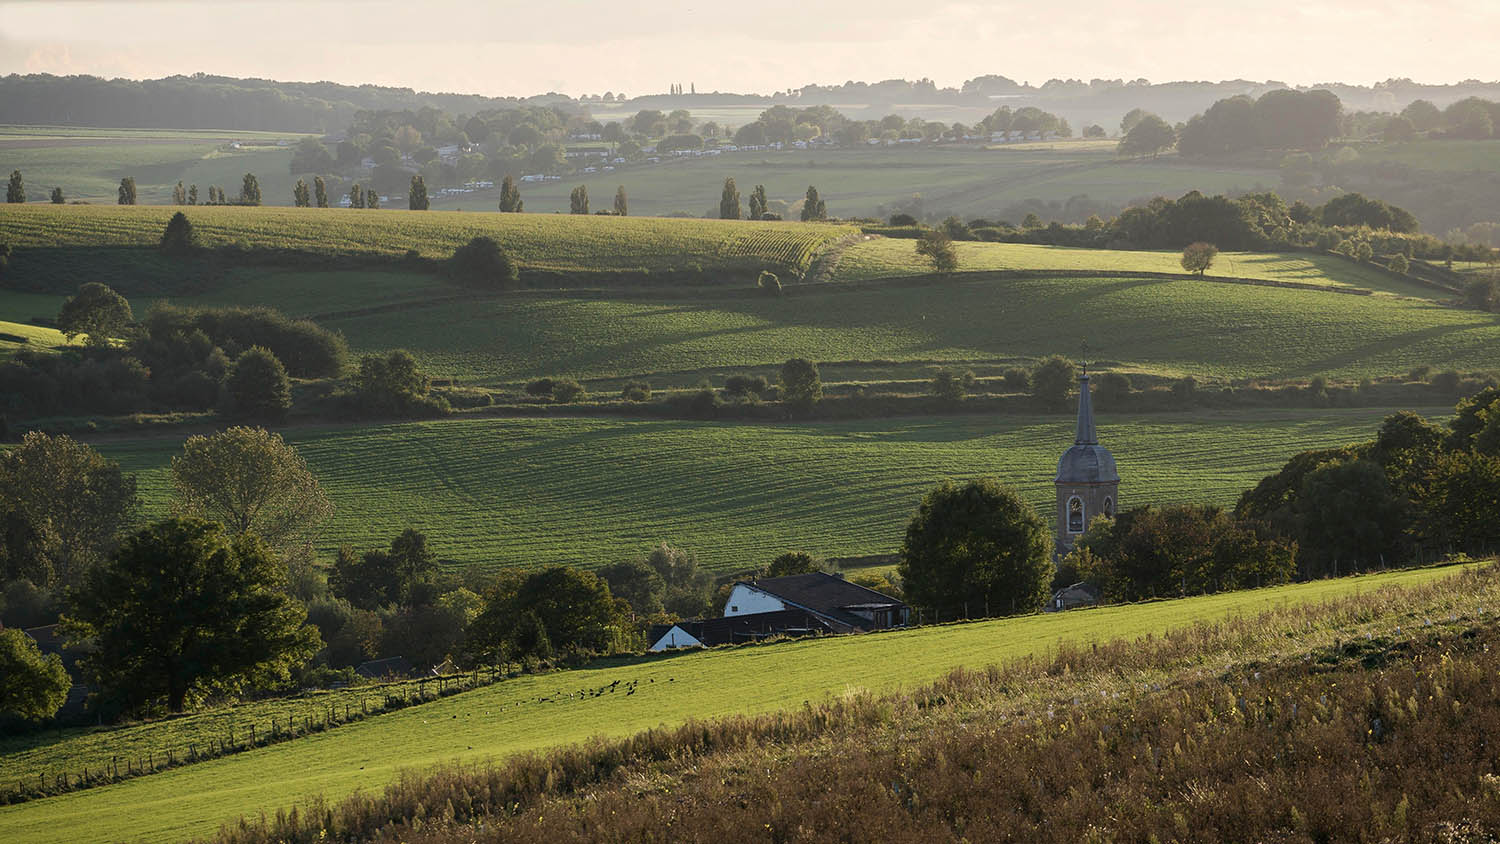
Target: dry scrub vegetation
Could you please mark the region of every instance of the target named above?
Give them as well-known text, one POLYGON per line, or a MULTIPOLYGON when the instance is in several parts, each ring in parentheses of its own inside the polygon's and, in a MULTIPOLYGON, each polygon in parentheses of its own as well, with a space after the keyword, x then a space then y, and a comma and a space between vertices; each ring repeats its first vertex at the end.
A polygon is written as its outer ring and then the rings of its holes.
POLYGON ((490 764, 408 774, 381 795, 356 795, 332 805, 320 802, 220 831, 224 842, 363 840, 418 842, 579 840, 626 841, 960 840, 989 841, 1489 841, 1500 828, 1500 779, 1489 743, 1500 731, 1500 635, 1495 623, 1500 573, 1493 563, 1441 581, 1185 628, 1160 637, 1084 648, 1063 646, 1053 656, 962 672, 920 689, 880 696, 853 689, 839 699, 780 713, 697 722, 490 764))

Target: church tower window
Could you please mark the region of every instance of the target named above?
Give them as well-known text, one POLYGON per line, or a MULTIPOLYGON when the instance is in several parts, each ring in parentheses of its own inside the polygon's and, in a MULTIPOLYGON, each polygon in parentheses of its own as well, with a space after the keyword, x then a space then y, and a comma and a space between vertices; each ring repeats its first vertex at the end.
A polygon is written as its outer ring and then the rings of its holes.
POLYGON ((1068 509, 1068 531, 1075 534, 1083 532, 1085 523, 1085 510, 1083 502, 1079 497, 1076 496, 1070 499, 1068 509))
POLYGON ((1103 515, 1109 518, 1113 518, 1115 514, 1114 509, 1114 500, 1110 497, 1105 497, 1103 504, 1103 515))

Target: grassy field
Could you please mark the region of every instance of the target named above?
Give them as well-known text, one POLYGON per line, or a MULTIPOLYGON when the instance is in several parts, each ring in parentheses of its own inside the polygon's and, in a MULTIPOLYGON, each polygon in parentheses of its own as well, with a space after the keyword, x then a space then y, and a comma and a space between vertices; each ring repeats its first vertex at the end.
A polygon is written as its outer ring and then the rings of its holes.
POLYGON ((168 206, 58 206, 29 204, 5 206, 0 212, 0 239, 18 249, 66 250, 82 247, 139 247, 156 245, 171 214, 185 209, 204 246, 242 245, 248 248, 298 250, 326 255, 399 256, 413 249, 430 258, 445 258, 476 235, 493 236, 522 267, 567 271, 684 269, 695 262, 707 270, 741 271, 775 268, 801 272, 823 246, 852 232, 852 228, 839 225, 706 220, 671 220, 563 215, 437 212, 414 213, 402 210, 375 210, 220 207, 175 208, 168 206))
MULTIPOLYGON (((626 187, 632 213, 662 215, 681 212, 696 216, 716 214, 724 178, 733 177, 744 197, 755 184, 765 185, 769 199, 796 203, 811 184, 817 186, 830 214, 840 217, 879 215, 881 206, 921 196, 923 207, 941 215, 994 218, 1012 205, 1033 198, 1059 202, 1080 195, 1118 207, 1159 195, 1175 197, 1195 189, 1210 194, 1234 190, 1271 189, 1280 182, 1276 171, 1182 162, 1170 157, 1154 161, 1119 161, 1112 145, 1083 142, 1009 145, 994 149, 925 146, 858 149, 735 152, 693 159, 665 159, 660 164, 627 166, 614 172, 568 176, 559 181, 519 186, 529 212, 567 211, 571 188, 583 183, 596 204, 607 203, 619 185, 626 187)), ((491 210, 497 207, 497 190, 435 200, 435 207, 491 210)))
POLYGON ((1060 643, 1131 639, 1207 620, 1254 613, 1274 607, 1316 602, 1396 584, 1413 585, 1448 576, 1457 569, 1425 569, 1139 605, 748 648, 714 650, 672 657, 599 663, 587 669, 521 678, 302 739, 118 784, 0 809, 0 824, 10 842, 166 841, 207 834, 238 816, 274 810, 313 793, 336 798, 360 788, 379 788, 401 771, 453 760, 478 760, 540 749, 597 736, 621 736, 660 725, 731 714, 767 712, 861 689, 880 691, 932 682, 959 666, 975 667, 1053 650, 1060 643), (614 682, 637 682, 637 694, 568 699, 567 693, 614 682))
MULTIPOLYGON (((802 549, 823 557, 894 552, 920 496, 942 479, 997 475, 1049 513, 1055 461, 1072 439, 1072 418, 1061 416, 939 417, 828 424, 755 425, 606 419, 474 419, 352 427, 290 429, 286 433, 326 488, 337 509, 320 542, 326 554, 345 542, 364 549, 382 546, 407 525, 426 531, 435 554, 454 565, 488 567, 567 563, 593 568, 642 554, 662 541, 694 551, 705 566, 722 572, 764 563, 785 550, 802 549)), ((1388 410, 1265 411, 1117 417, 1100 407, 1101 438, 1115 453, 1125 480, 1121 505, 1133 502, 1209 501, 1226 504, 1297 452, 1369 439, 1388 410)), ((169 492, 166 469, 181 440, 101 440, 96 446, 139 475, 149 514, 164 513, 169 492)))
POLYGON ((1424 140, 1401 143, 1389 143, 1357 147, 1359 160, 1367 162, 1391 162, 1422 170, 1467 172, 1482 171, 1492 173, 1500 169, 1500 140, 1460 140, 1456 139, 1424 140))
POLYGON ((176 181, 198 185, 203 194, 211 184, 236 194, 244 172, 254 172, 269 203, 291 205, 294 180, 289 170, 293 149, 278 142, 295 142, 299 134, 217 130, 122 129, 32 126, 0 126, 0 164, 6 173, 18 169, 23 173, 31 202, 45 202, 53 187, 62 186, 67 199, 113 205, 120 178, 134 176, 140 203, 168 203, 176 181), (243 143, 241 150, 227 147, 232 140, 243 143))
POLYGON ((44 327, 0 320, 0 358, 20 350, 49 351, 68 344, 67 338, 58 330, 44 327))
MULTIPOLYGON (((960 271, 1025 270, 1130 271, 1183 274, 1180 251, 1131 251, 1073 248, 1026 244, 971 242, 955 242, 960 271)), ((1432 298, 1441 292, 1418 283, 1402 281, 1374 268, 1324 254, 1224 252, 1217 257, 1209 274, 1336 287, 1353 287, 1406 296, 1432 298)), ((832 279, 844 281, 916 275, 931 272, 931 261, 915 252, 915 240, 896 238, 875 238, 854 244, 843 252, 832 279)))

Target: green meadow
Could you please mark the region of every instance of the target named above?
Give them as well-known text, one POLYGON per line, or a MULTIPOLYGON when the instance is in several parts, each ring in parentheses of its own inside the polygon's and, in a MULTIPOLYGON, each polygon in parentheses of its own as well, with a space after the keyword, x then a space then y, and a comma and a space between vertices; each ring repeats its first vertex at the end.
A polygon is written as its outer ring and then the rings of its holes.
POLYGON ((1412 570, 1169 601, 762 646, 721 649, 665 657, 604 660, 580 670, 526 676, 296 740, 90 790, 0 808, 0 825, 8 842, 28 844, 47 842, 168 841, 211 834, 220 824, 282 808, 316 794, 335 799, 358 789, 379 789, 404 771, 457 760, 479 762, 601 736, 616 737, 694 719, 775 711, 859 690, 884 691, 931 682, 960 667, 977 667, 1053 651, 1060 643, 1085 643, 1157 635, 1195 623, 1338 598, 1391 585, 1417 585, 1455 574, 1457 568, 1412 570), (568 693, 614 683, 637 683, 636 693, 569 699, 568 693))
MULTIPOLYGON (((330 555, 340 544, 379 548, 408 525, 427 533, 430 546, 448 565, 487 568, 565 563, 594 568, 642 554, 661 541, 688 549, 710 570, 729 571, 763 564, 781 552, 798 548, 822 557, 894 553, 919 498, 941 480, 994 475, 1049 513, 1056 460, 1073 439, 1071 416, 931 417, 809 424, 744 424, 616 419, 461 419, 352 427, 294 428, 284 431, 324 485, 337 510, 322 532, 321 551, 330 555)), ((1121 503, 1200 501, 1227 504, 1298 451, 1368 440, 1389 409, 1353 409, 1211 412, 1116 416, 1100 405, 1101 438, 1116 455, 1123 478, 1121 503)), ((181 448, 181 438, 101 439, 96 447, 139 476, 148 515, 165 515, 169 498, 168 462, 181 448)))

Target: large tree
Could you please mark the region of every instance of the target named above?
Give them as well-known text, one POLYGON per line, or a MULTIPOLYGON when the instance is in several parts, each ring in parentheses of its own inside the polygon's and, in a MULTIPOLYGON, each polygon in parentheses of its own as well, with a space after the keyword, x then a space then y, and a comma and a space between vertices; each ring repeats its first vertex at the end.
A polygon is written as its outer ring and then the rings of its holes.
POLYGON ((955 271, 958 266, 957 254, 950 236, 941 229, 925 230, 916 240, 915 249, 916 253, 929 259, 935 272, 945 274, 955 271))
POLYGON ((988 477, 960 485, 948 481, 926 494, 906 531, 899 568, 909 602, 936 612, 941 619, 1032 612, 1046 600, 1052 575, 1050 532, 1045 521, 1018 494, 988 477))
POLYGON ((44 560, 50 583, 73 586, 86 569, 112 552, 118 533, 133 517, 137 504, 135 477, 123 475, 117 462, 103 458, 97 451, 64 435, 50 436, 40 432, 29 432, 20 445, 0 454, 0 499, 9 503, 14 518, 22 521, 10 537, 31 547, 8 549, 8 553, 35 555, 44 560))
POLYGON ((826 204, 819 194, 815 186, 809 186, 805 196, 800 218, 803 222, 827 220, 826 204))
POLYGON ((720 219, 740 219, 742 215, 740 196, 734 178, 725 178, 722 191, 719 212, 720 219))
POLYGON ((133 177, 122 177, 117 193, 117 204, 122 205, 133 205, 137 204, 137 191, 135 181, 133 177))
POLYGON ((326 183, 322 176, 315 176, 313 188, 316 207, 321 208, 329 208, 327 189, 326 183))
POLYGON ((749 219, 756 220, 760 220, 768 210, 767 203, 767 197, 765 187, 761 184, 756 184, 749 197, 749 219))
POLYGON ((107 285, 95 282, 89 282, 80 287, 78 294, 66 300, 61 308, 57 322, 59 328, 70 341, 81 335, 85 335, 88 346, 109 346, 113 339, 122 335, 125 329, 134 321, 133 312, 127 300, 107 285))
POLYGON ((173 507, 178 513, 222 522, 231 534, 255 533, 284 554, 310 542, 312 531, 333 511, 317 480, 300 455, 278 435, 260 428, 234 427, 210 436, 195 435, 186 441, 182 455, 173 458, 170 471, 174 494, 173 507))
POLYGON ((515 286, 519 280, 519 270, 501 246, 491 237, 479 235, 457 249, 449 261, 449 270, 454 278, 464 283, 480 287, 505 288, 515 286))
POLYGON ((589 213, 589 197, 586 185, 579 185, 570 191, 570 214, 576 214, 585 215, 589 213))
POLYGON ((1071 361, 1058 355, 1053 355, 1041 361, 1031 374, 1031 394, 1041 403, 1052 409, 1063 408, 1077 381, 1077 368, 1071 361))
POLYGON ((1141 116, 1126 132, 1119 145, 1119 154, 1134 157, 1149 155, 1155 157, 1164 151, 1171 149, 1176 142, 1176 134, 1173 128, 1157 115, 1148 113, 1141 116))
POLYGON ((261 204, 262 200, 261 188, 255 175, 251 173, 245 173, 242 179, 242 185, 239 197, 239 202, 244 205, 250 205, 257 206, 261 204))
POLYGON ((804 413, 810 410, 822 397, 822 388, 819 371, 815 363, 805 358, 792 358, 784 363, 781 370, 781 381, 783 389, 783 399, 787 406, 797 412, 804 413))
POLYGON ((7 203, 16 204, 25 203, 26 197, 24 183, 22 175, 19 170, 13 170, 9 178, 7 193, 7 203))
POLYGON ((0 629, 0 714, 31 720, 49 719, 65 702, 71 685, 71 681, 57 654, 43 656, 34 640, 19 629, 0 629))
POLYGON ((185 214, 179 211, 172 216, 164 229, 163 234, 159 242, 159 248, 165 253, 175 255, 182 255, 192 252, 199 244, 195 230, 192 224, 185 214))
POLYGON ((409 189, 408 204, 409 210, 428 210, 430 204, 425 183, 422 176, 418 174, 411 177, 409 189))
POLYGON ((311 207, 311 193, 309 187, 303 179, 299 179, 294 187, 294 203, 295 207, 311 207))
POLYGON ((510 213, 519 213, 523 211, 523 203, 513 177, 507 174, 502 181, 499 205, 499 211, 510 213))
POLYGON ((236 360, 225 385, 236 413, 245 418, 269 421, 280 421, 292 405, 290 382, 285 367, 272 351, 263 347, 254 346, 242 353, 236 360))
POLYGON ((221 525, 196 519, 171 519, 154 524, 127 539, 110 563, 96 569, 74 596, 65 622, 75 635, 91 639, 97 649, 85 662, 104 687, 137 707, 163 698, 170 712, 182 712, 191 695, 217 690, 230 691, 287 680, 291 670, 311 656, 320 644, 315 628, 304 625, 306 610, 283 592, 284 572, 272 550, 254 535, 229 536, 221 525))
POLYGON ((614 213, 618 216, 628 216, 628 198, 624 185, 619 185, 614 200, 614 213))
POLYGON ((329 587, 336 596, 346 599, 354 606, 366 609, 374 609, 387 605, 409 605, 414 598, 416 587, 429 579, 436 569, 436 556, 427 549, 425 534, 408 527, 392 541, 388 551, 369 551, 360 555, 347 548, 341 549, 329 577, 329 587))

